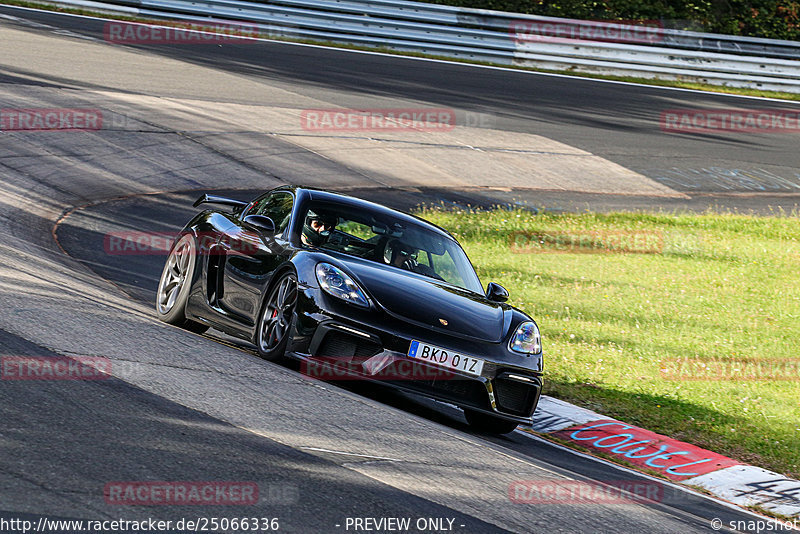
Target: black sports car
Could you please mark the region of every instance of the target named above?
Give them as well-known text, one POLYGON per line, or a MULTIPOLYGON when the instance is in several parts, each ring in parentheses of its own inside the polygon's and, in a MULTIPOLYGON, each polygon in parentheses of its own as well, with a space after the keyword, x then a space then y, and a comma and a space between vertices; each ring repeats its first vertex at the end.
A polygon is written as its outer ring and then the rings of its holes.
POLYGON ((465 252, 448 232, 417 217, 345 195, 313 189, 285 186, 270 191, 248 203, 204 194, 193 205, 216 204, 224 208, 202 211, 185 226, 170 252, 158 286, 156 308, 159 319, 200 333, 210 327, 253 342, 264 359, 276 359, 285 355, 300 360, 304 373, 324 379, 346 378, 372 380, 461 406, 469 423, 479 431, 508 433, 520 423, 530 422, 542 387, 542 351, 538 326, 529 316, 507 304, 507 290, 490 282, 485 292, 465 252))

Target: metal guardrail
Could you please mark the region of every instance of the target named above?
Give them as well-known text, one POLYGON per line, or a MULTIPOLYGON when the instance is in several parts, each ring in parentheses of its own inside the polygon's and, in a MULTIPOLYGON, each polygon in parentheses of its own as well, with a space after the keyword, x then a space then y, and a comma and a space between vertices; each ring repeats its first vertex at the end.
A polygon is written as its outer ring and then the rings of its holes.
POLYGON ((57 4, 133 14, 147 18, 189 21, 215 21, 229 25, 238 21, 249 26, 256 25, 264 35, 337 42, 420 52, 442 56, 537 68, 591 72, 649 78, 678 79, 723 85, 800 93, 800 42, 752 38, 606 23, 472 9, 402 0, 273 0, 267 3, 232 0, 108 0, 102 3, 86 0, 54 0, 57 4), (594 40, 572 38, 603 33, 610 35, 613 29, 618 38, 594 40))

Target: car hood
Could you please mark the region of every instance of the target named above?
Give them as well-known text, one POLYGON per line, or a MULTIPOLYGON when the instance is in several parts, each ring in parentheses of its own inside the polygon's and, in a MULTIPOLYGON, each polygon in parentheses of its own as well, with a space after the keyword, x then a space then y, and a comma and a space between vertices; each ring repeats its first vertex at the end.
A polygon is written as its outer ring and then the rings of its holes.
POLYGON ((355 276, 364 289, 388 312, 410 322, 432 328, 447 334, 475 338, 489 342, 501 342, 504 336, 504 307, 472 292, 442 283, 434 279, 371 261, 348 261, 343 267, 355 276))

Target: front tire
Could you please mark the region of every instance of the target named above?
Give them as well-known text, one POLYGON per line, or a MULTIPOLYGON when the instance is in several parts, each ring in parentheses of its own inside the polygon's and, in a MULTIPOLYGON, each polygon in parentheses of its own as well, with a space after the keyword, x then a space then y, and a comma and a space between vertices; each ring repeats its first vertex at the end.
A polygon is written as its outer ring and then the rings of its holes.
POLYGON ((205 332, 209 327, 200 323, 187 319, 185 313, 185 309, 195 269, 198 249, 193 236, 189 234, 185 234, 174 244, 168 257, 160 279, 157 291, 155 306, 158 318, 163 321, 197 333, 205 332))
POLYGON ((259 318, 256 335, 256 346, 261 357, 268 360, 277 360, 284 356, 288 342, 298 295, 298 287, 296 274, 288 271, 280 277, 270 290, 259 318))
POLYGON ((471 428, 478 432, 490 434, 506 434, 511 432, 517 428, 518 423, 465 408, 464 413, 465 417, 471 428))

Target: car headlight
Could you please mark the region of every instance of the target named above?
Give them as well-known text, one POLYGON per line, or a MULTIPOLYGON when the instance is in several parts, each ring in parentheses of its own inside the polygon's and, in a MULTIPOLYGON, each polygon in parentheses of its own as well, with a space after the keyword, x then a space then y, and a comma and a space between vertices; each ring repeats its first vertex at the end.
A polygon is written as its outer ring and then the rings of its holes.
POLYGON ((318 263, 315 270, 317 279, 322 289, 327 293, 333 296, 359 306, 365 307, 369 306, 366 296, 358 285, 346 274, 340 269, 328 263, 318 263))
POLYGON ((516 331, 509 342, 509 349, 514 352, 533 355, 541 353, 542 349, 540 333, 536 324, 531 321, 527 321, 520 324, 516 331))

